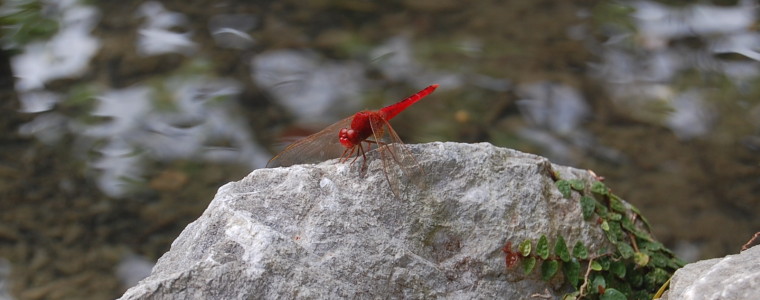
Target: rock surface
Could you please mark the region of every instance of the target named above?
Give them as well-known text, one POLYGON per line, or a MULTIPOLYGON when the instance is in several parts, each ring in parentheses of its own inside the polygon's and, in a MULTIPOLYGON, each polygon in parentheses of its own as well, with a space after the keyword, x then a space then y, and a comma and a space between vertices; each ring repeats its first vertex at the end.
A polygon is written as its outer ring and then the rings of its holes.
POLYGON ((431 143, 422 145, 408 145, 426 175, 402 180, 409 185, 399 197, 391 193, 376 152, 368 153, 368 170, 361 176, 360 163, 348 164, 332 160, 320 164, 256 170, 240 181, 224 185, 199 219, 187 226, 154 268, 150 276, 126 292, 121 299, 220 299, 275 298, 323 299, 346 298, 436 298, 471 299, 486 298, 523 299, 533 294, 555 297, 566 292, 554 281, 546 282, 539 279, 537 274, 523 275, 519 268, 508 270, 505 266, 505 255, 501 250, 506 242, 518 243, 527 238, 537 240, 543 233, 551 239, 561 234, 570 246, 580 240, 592 253, 610 247, 600 228, 593 222, 583 221, 577 194, 571 199, 563 198, 550 175, 552 171, 560 173, 561 178, 593 180, 587 171, 551 164, 546 158, 486 144, 431 143))
POLYGON ((689 264, 676 271, 671 280, 669 292, 660 299, 722 299, 726 300, 737 299, 758 299, 760 292, 760 246, 755 246, 738 254, 714 259, 704 260, 689 264))

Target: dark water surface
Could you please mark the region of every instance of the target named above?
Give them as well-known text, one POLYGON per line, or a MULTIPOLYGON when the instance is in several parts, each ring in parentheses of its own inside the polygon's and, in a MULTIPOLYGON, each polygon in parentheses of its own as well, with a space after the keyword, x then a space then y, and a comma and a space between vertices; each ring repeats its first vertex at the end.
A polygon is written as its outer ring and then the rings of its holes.
POLYGON ((760 60, 755 1, 714 1, 692 6, 680 2, 536 1, 383 1, 284 1, 251 3, 247 1, 94 1, 92 6, 72 1, 57 1, 18 17, 19 7, 3 3, 3 23, 15 24, 2 32, 0 131, 0 299, 102 299, 118 297, 129 284, 118 279, 142 273, 166 250, 179 232, 202 213, 218 187, 264 165, 282 139, 312 133, 362 108, 380 108, 434 82, 441 88, 394 119, 393 126, 407 143, 437 141, 486 142, 546 156, 558 163, 594 170, 619 195, 638 207, 654 227, 655 235, 688 261, 735 253, 760 226, 760 60))

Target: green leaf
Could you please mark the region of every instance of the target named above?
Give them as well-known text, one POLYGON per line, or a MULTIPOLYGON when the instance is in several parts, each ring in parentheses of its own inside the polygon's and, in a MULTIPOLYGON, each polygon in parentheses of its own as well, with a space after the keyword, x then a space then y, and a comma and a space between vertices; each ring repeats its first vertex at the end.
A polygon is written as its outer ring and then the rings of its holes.
POLYGON ((571 185, 569 181, 565 180, 560 180, 555 183, 558 189, 563 196, 565 198, 569 198, 571 193, 571 185))
POLYGON ((605 290, 605 292, 600 297, 601 300, 627 300, 627 297, 621 292, 613 288, 609 288, 605 290))
POLYGON ((585 183, 583 180, 579 179, 571 179, 573 180, 569 180, 570 185, 572 189, 582 192, 583 191, 585 187, 585 183))
POLYGON ((611 213, 613 212, 609 213, 607 219, 613 221, 619 221, 624 217, 621 214, 617 213, 611 213))
POLYGON ((611 241, 614 243, 624 240, 625 235, 621 227, 619 222, 615 221, 609 221, 608 224, 608 234, 612 236, 613 240, 611 241))
POLYGON ((576 292, 569 293, 564 295, 562 299, 565 300, 577 300, 580 295, 580 291, 574 291, 576 292))
POLYGON ((546 236, 542 234, 536 246, 536 254, 540 257, 545 260, 549 257, 549 251, 548 240, 546 236))
POLYGON ((609 231, 610 229, 609 223, 605 220, 604 220, 601 225, 601 228, 605 231, 609 231))
POLYGON ((635 264, 640 267, 646 266, 649 262, 650 258, 646 253, 640 252, 636 252, 633 257, 635 264))
POLYGON ((644 223, 644 224, 649 231, 651 231, 651 226, 647 219, 643 216, 641 214, 635 207, 629 204, 631 210, 635 212, 637 216, 637 219, 644 223))
POLYGON ((644 270, 642 269, 632 269, 627 272, 626 280, 631 286, 639 288, 643 283, 643 275, 640 273, 644 270))
POLYGON ((623 217, 620 221, 621 221, 621 226, 625 229, 632 232, 637 229, 634 225, 632 220, 631 219, 627 217, 623 217))
POLYGON ((652 296, 654 296, 647 291, 643 290, 634 290, 630 295, 629 293, 629 298, 632 299, 638 300, 639 299, 643 299, 647 300, 652 299, 652 296))
POLYGON ((585 246, 579 241, 577 241, 573 249, 573 256, 579 259, 584 260, 588 258, 588 252, 585 246))
MULTIPOLYGON (((629 298, 636 299, 642 299, 640 298, 633 298, 634 291, 633 290, 631 286, 626 282, 622 282, 616 279, 614 283, 607 285, 611 288, 613 288, 617 290, 627 297, 629 298)), ((647 300, 652 299, 650 298, 643 298, 647 300)))
POLYGON ((527 274, 531 273, 534 268, 536 264, 536 258, 534 257, 528 257, 522 260, 522 265, 524 273, 527 274))
POLYGON ((598 260, 598 261, 601 266, 603 270, 609 270, 610 265, 610 261, 608 257, 603 257, 599 259, 598 260))
POLYGON ((597 271, 601 271, 603 269, 601 265, 598 261, 592 261, 590 266, 592 270, 597 271))
POLYGON ((624 242, 620 242, 616 244, 616 245, 622 257, 625 259, 631 258, 634 254, 634 251, 632 247, 628 244, 624 242))
POLYGON ((612 261, 610 265, 610 272, 622 280, 625 276, 626 272, 626 265, 622 262, 624 261, 612 261))
POLYGON ((596 201, 595 210, 595 211, 599 216, 606 219, 609 211, 606 206, 602 204, 598 201, 596 201))
POLYGON ((547 260, 542 263, 541 270, 541 275, 543 280, 547 281, 553 277, 555 275, 559 268, 559 262, 555 260, 547 260))
POLYGON ((651 251, 657 251, 664 248, 663 244, 660 243, 655 241, 639 241, 639 243, 638 244, 640 248, 645 249, 651 251))
POLYGON ((608 189, 603 183, 597 181, 593 183, 591 187, 591 191, 594 193, 606 196, 609 194, 609 190, 608 189))
POLYGON ((647 289, 654 290, 658 289, 663 283, 669 279, 670 275, 668 272, 660 268, 655 268, 654 270, 644 275, 644 283, 647 289))
POLYGON ((615 196, 611 197, 610 197, 609 201, 610 207, 613 210, 621 213, 625 213, 626 209, 625 205, 620 199, 615 196))
POLYGON ((580 264, 577 259, 573 259, 563 265, 563 271, 565 278, 574 288, 578 289, 581 281, 580 268, 580 264))
POLYGON ((665 267, 668 265, 668 261, 669 259, 663 254, 659 252, 656 252, 651 254, 650 259, 650 265, 654 266, 655 267, 665 267))
POLYGON ((594 208, 595 210, 596 200, 591 197, 585 195, 581 197, 580 202, 583 218, 587 220, 593 216, 594 208))
POLYGON ((647 241, 652 241, 652 237, 648 232, 641 230, 637 227, 633 227, 630 229, 623 227, 624 228, 635 235, 637 237, 642 240, 647 241))
POLYGON ((593 292, 595 293, 598 289, 598 287, 606 288, 606 281, 604 277, 600 274, 597 274, 592 281, 591 287, 593 292))
POLYGON ((519 252, 525 257, 529 256, 531 252, 532 248, 531 243, 532 245, 532 241, 529 239, 527 239, 525 240, 519 244, 518 249, 519 252))
POLYGON ((570 254, 564 239, 561 235, 558 235, 557 239, 555 243, 554 253, 563 261, 566 262, 570 260, 570 254))

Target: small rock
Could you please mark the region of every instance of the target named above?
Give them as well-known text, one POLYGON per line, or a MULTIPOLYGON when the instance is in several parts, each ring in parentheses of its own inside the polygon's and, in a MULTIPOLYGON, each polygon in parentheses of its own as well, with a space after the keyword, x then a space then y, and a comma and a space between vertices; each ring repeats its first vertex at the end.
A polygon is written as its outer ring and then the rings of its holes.
POLYGON ((740 299, 756 299, 760 293, 760 246, 755 246, 738 254, 691 263, 676 271, 671 280, 669 291, 660 299, 681 299, 685 300, 698 299, 719 299, 723 300, 740 299))

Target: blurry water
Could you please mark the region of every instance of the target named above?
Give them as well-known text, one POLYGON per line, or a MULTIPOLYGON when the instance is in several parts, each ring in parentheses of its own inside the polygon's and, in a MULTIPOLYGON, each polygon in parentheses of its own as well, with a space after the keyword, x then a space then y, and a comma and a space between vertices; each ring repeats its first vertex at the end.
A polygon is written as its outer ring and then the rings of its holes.
POLYGON ((247 33, 253 29, 257 22, 256 16, 245 14, 240 14, 228 15, 216 15, 212 17, 209 22, 208 29, 213 38, 216 45, 220 47, 225 48, 244 50, 250 49, 254 45, 255 41, 253 37, 247 33))
MULTIPOLYGON (((21 134, 34 136, 47 143, 54 144, 63 135, 70 133, 77 137, 79 149, 83 154, 94 151, 99 154, 87 162, 91 168, 98 171, 96 180, 103 192, 114 197, 121 196, 141 180, 145 165, 154 160, 188 159, 193 158, 219 162, 238 162, 254 168, 264 166, 269 156, 252 139, 252 134, 236 111, 234 100, 240 93, 240 84, 234 79, 212 78, 207 75, 189 72, 157 77, 160 84, 139 84, 128 88, 116 89, 94 83, 87 87, 94 92, 85 99, 76 99, 45 89, 45 82, 62 78, 81 78, 98 47, 99 41, 90 35, 94 24, 98 23, 98 14, 95 8, 76 1, 63 1, 52 5, 60 19, 61 29, 51 40, 27 45, 21 54, 13 57, 13 69, 18 79, 16 89, 21 101, 21 112, 38 114, 33 120, 20 128, 21 134), (94 101, 90 115, 105 120, 94 124, 80 120, 87 115, 65 116, 54 110, 55 105, 63 101, 94 101)), ((168 11, 159 2, 146 2, 139 7, 136 16, 142 23, 138 29, 137 53, 148 56, 170 53, 192 54, 196 47, 190 32, 179 32, 172 31, 187 24, 187 18, 179 13, 168 11)), ((205 64, 191 60, 190 64, 205 64)))
POLYGON ((720 7, 712 5, 697 4, 673 7, 651 1, 631 1, 632 11, 631 19, 636 27, 636 33, 629 31, 621 31, 612 35, 599 51, 603 61, 596 68, 598 77, 605 82, 615 104, 630 111, 631 116, 644 121, 665 125, 681 139, 704 137, 711 133, 718 111, 704 97, 713 87, 692 86, 685 89, 677 85, 687 72, 701 72, 702 76, 726 76, 737 88, 742 89, 757 78, 759 70, 757 48, 760 42, 760 36, 752 27, 756 20, 756 1, 741 1, 735 6, 720 7), (720 57, 726 54, 742 55, 746 59, 727 60, 720 57), (687 39, 694 39, 703 44, 692 48, 686 43, 687 39), (666 115, 652 107, 660 107, 669 111, 666 115))
POLYGON ((85 72, 91 59, 99 48, 99 41, 89 34, 98 21, 99 15, 95 8, 80 4, 75 0, 47 1, 49 9, 55 13, 59 26, 59 32, 49 40, 30 43, 24 46, 22 53, 12 58, 12 65, 16 81, 16 90, 22 93, 31 93, 43 90, 46 83, 52 80, 78 76, 85 72))
POLYGON ((358 62, 331 62, 310 51, 280 50, 255 55, 251 63, 251 75, 255 83, 274 97, 276 101, 288 108, 297 118, 301 122, 314 122, 329 123, 360 109, 357 102, 347 102, 354 106, 338 105, 337 101, 360 97, 360 89, 366 84, 362 80, 364 69, 358 62))
POLYGON ((175 29, 185 27, 189 24, 187 18, 182 14, 166 10, 160 2, 149 1, 142 4, 138 9, 136 16, 145 20, 139 29, 139 36, 137 48, 138 53, 147 56, 169 53, 181 53, 186 55, 190 55, 194 53, 197 46, 191 39, 192 33, 185 29, 178 33, 175 29))

